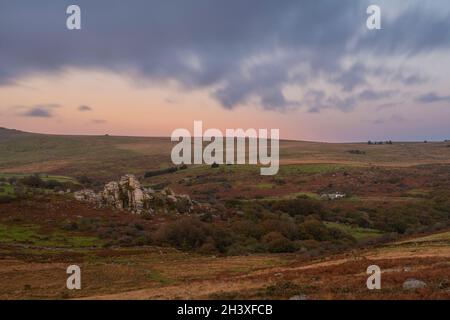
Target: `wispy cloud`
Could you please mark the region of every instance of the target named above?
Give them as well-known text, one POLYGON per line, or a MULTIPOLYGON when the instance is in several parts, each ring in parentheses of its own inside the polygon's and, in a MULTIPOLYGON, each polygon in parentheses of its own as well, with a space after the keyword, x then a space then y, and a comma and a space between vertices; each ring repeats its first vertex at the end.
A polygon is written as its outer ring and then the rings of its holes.
POLYGON ((439 102, 445 101, 450 102, 450 95, 446 96, 443 96, 438 94, 434 92, 429 92, 429 93, 419 96, 416 100, 421 103, 426 103, 426 104, 430 103, 439 102))
POLYGON ((400 104, 396 102, 387 102, 389 103, 385 103, 378 106, 377 109, 380 110, 390 108, 392 108, 400 104))
POLYGON ((384 124, 388 122, 395 123, 400 123, 405 121, 405 118, 402 116, 397 114, 393 114, 388 118, 380 118, 372 122, 375 124, 379 125, 384 124))
POLYGON ((376 91, 369 89, 367 89, 363 91, 358 95, 359 99, 368 101, 372 101, 379 100, 385 98, 391 97, 395 92, 391 90, 376 91))
POLYGON ((53 109, 61 107, 57 104, 45 104, 43 105, 37 105, 29 107, 22 106, 16 107, 14 108, 17 109, 25 109, 25 111, 20 112, 19 115, 25 117, 46 118, 50 118, 55 116, 53 109))
POLYGON ((82 105, 78 107, 78 111, 83 112, 90 111, 94 110, 89 106, 85 105, 82 105))

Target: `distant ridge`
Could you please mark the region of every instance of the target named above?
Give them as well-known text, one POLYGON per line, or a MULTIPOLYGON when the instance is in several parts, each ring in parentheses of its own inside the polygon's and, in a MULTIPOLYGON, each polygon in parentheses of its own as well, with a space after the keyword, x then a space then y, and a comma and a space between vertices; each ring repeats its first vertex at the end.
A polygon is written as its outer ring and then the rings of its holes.
POLYGON ((0 127, 0 136, 20 135, 25 134, 32 134, 30 133, 14 129, 4 128, 6 127, 0 127))
MULTIPOLYGON (((127 135, 103 134, 91 134, 49 133, 45 133, 24 131, 2 127, 0 127, 0 139, 4 140, 6 138, 15 137, 26 136, 63 137, 106 137, 127 138, 131 138, 166 139, 170 139, 170 136, 156 136, 134 135, 127 135)), ((287 142, 300 143, 341 145, 350 144, 367 144, 367 140, 361 141, 352 141, 332 142, 322 141, 306 140, 298 139, 280 138, 280 142, 289 143, 287 142)), ((396 144, 401 143, 423 143, 424 141, 429 142, 443 142, 448 143, 450 140, 446 139, 438 140, 395 140, 393 140, 396 144)))

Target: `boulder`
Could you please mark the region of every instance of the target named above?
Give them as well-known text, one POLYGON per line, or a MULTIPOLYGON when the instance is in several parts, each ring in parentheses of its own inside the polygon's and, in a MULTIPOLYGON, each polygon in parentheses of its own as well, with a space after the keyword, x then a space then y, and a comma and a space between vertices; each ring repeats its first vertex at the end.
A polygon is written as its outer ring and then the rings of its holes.
POLYGON ((427 286, 425 282, 415 279, 407 279, 403 284, 403 289, 410 290, 412 290, 424 288, 427 286))
POLYGON ((75 199, 79 201, 91 203, 92 204, 96 204, 101 199, 93 190, 89 189, 86 189, 75 192, 74 195, 75 199))
POLYGON ((156 208, 167 210, 166 206, 178 213, 190 213, 194 208, 194 204, 188 195, 176 195, 171 189, 167 188, 158 193, 151 188, 143 188, 134 175, 128 174, 121 177, 120 181, 113 181, 106 184, 101 192, 97 194, 92 190, 86 189, 79 191, 74 194, 75 199, 93 204, 99 207, 106 207, 121 210, 125 210, 137 214, 150 213, 154 213, 156 208))
POLYGON ((105 206, 110 207, 117 209, 122 210, 125 208, 123 201, 124 199, 120 188, 118 183, 116 182, 109 182, 104 186, 104 190, 100 193, 101 201, 102 201, 101 206, 105 206))
POLYGON ((142 213, 144 206, 144 193, 141 187, 140 182, 136 179, 134 175, 125 175, 120 179, 119 186, 124 202, 123 204, 127 206, 128 210, 138 214, 142 213))

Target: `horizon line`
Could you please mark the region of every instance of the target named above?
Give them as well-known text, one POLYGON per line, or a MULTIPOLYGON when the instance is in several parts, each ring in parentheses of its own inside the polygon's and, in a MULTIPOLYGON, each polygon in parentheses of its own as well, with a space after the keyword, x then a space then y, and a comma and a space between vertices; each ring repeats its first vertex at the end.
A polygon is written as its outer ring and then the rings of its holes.
MULTIPOLYGON (((2 129, 7 130, 20 132, 20 133, 41 135, 58 136, 65 136, 72 137, 76 136, 81 137, 97 137, 108 136, 112 137, 145 138, 150 138, 171 139, 171 136, 156 136, 147 135, 149 136, 139 135, 118 135, 106 133, 104 134, 81 134, 59 133, 47 133, 27 131, 19 129, 11 128, 0 126, 0 130, 2 129)), ((382 142, 391 141, 397 143, 424 143, 425 141, 431 143, 448 142, 450 141, 446 139, 442 139, 438 140, 434 139, 428 140, 429 139, 419 140, 394 140, 390 139, 382 140, 374 140, 342 141, 338 142, 320 141, 315 141, 296 139, 284 138, 280 138, 279 141, 294 142, 319 143, 330 144, 367 144, 369 141, 374 142, 382 142)), ((195 138, 197 136, 190 136, 191 138, 195 138)))

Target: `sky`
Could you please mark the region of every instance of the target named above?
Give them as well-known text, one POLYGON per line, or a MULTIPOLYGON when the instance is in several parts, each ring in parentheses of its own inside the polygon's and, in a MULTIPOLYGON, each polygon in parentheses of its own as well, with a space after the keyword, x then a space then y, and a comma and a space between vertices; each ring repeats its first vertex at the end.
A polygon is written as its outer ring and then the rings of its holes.
POLYGON ((0 0, 0 126, 35 132, 61 134, 100 134, 154 136, 169 136, 176 128, 188 128, 192 133, 194 120, 202 120, 204 128, 256 128, 279 129, 282 138, 289 139, 337 142, 379 140, 450 140, 450 3, 446 0, 391 0, 387 1, 323 0, 154 0, 52 0, 0 0), (66 9, 71 3, 81 7, 81 30, 68 30, 66 26, 66 9), (370 30, 366 27, 367 7, 373 3, 381 8, 381 30, 370 30))

